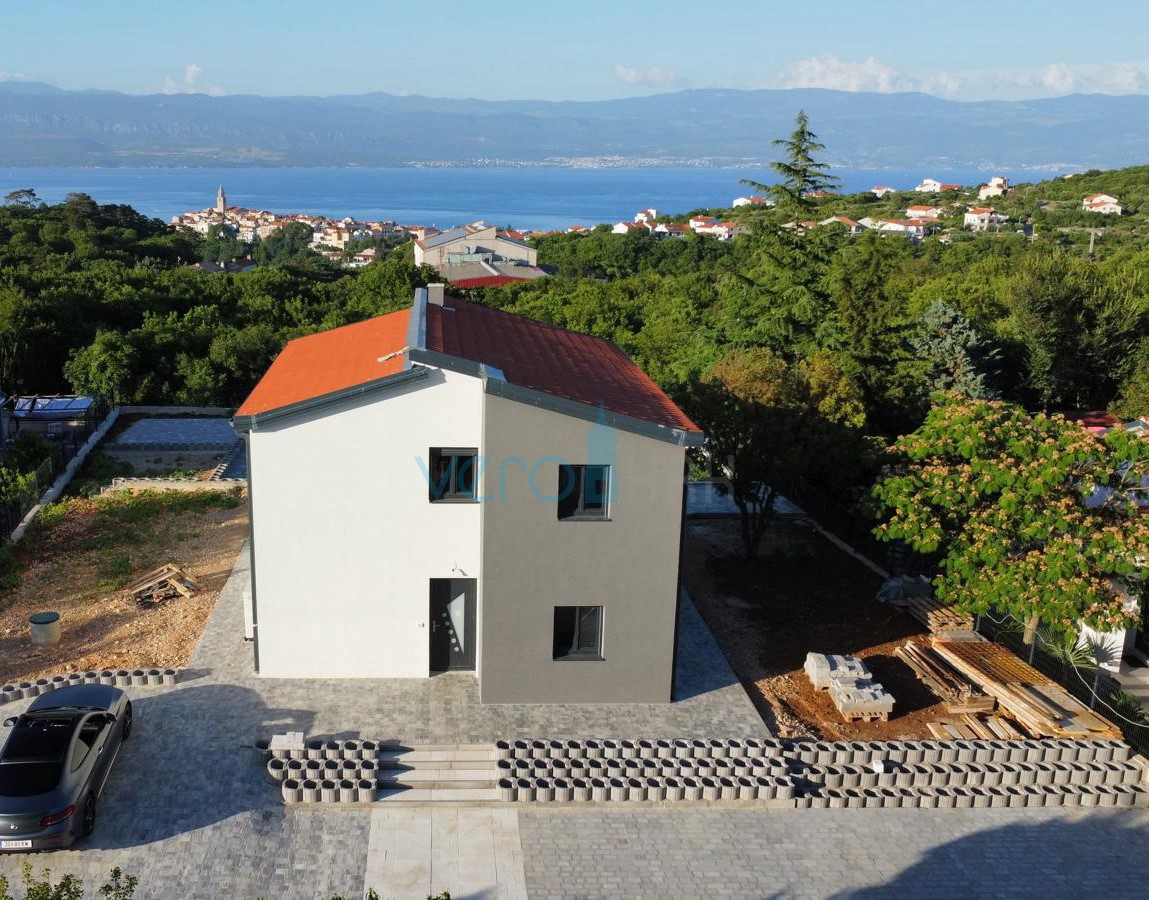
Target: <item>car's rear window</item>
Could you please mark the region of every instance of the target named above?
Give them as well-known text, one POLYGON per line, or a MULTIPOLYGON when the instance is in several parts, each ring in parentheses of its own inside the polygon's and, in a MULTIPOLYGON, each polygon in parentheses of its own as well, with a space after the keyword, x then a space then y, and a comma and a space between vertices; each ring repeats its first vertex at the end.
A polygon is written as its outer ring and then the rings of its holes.
POLYGON ((60 761, 53 762, 38 762, 4 763, 0 764, 0 796, 17 797, 26 797, 47 793, 55 789, 60 781, 62 766, 60 761))
POLYGON ((13 760, 44 760, 61 758, 66 752, 77 721, 74 717, 61 716, 45 717, 37 717, 27 716, 20 719, 12 731, 0 757, 5 762, 13 760))

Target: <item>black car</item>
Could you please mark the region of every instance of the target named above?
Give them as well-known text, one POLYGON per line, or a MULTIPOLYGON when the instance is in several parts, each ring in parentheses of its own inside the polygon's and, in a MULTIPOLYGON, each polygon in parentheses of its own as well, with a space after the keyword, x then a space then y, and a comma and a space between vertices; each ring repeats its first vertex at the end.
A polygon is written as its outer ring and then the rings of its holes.
POLYGON ((94 828, 97 802, 123 741, 131 735, 133 717, 131 702, 120 688, 102 685, 83 685, 63 688, 38 697, 24 714, 3 721, 9 731, 0 756, 0 852, 40 850, 65 847, 90 834, 94 828))

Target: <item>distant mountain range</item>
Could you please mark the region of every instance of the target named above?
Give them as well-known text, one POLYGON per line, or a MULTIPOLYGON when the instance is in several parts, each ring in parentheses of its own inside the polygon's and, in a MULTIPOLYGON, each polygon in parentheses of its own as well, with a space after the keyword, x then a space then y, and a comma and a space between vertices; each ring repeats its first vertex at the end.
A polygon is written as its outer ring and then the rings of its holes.
POLYGON ((455 100, 381 93, 324 97, 209 96, 200 94, 132 95, 107 91, 67 91, 41 83, 0 82, 0 166, 371 166, 506 163, 608 164, 613 156, 632 164, 744 164, 777 158, 771 139, 789 134, 797 110, 806 109, 832 163, 855 168, 1022 169, 1047 170, 1115 167, 1149 162, 1149 96, 1078 95, 1031 101, 956 102, 918 93, 859 93, 812 89, 744 91, 693 90, 610 101, 575 102, 455 100))

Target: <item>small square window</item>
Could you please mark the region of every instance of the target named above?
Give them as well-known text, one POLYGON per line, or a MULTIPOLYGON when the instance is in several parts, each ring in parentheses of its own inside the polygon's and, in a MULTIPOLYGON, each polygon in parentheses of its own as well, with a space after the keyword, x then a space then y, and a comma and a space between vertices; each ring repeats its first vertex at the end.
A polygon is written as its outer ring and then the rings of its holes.
POLYGON ((456 449, 432 448, 429 452, 430 461, 429 472, 429 498, 431 502, 453 501, 474 501, 477 463, 477 449, 456 449))
POLYGON ((603 606, 560 606, 554 608, 553 660, 577 659, 602 660, 602 628, 603 606))
POLYGON ((577 465, 563 464, 559 466, 558 501, 558 519, 563 520, 606 520, 608 515, 609 475, 610 466, 600 465, 577 465))

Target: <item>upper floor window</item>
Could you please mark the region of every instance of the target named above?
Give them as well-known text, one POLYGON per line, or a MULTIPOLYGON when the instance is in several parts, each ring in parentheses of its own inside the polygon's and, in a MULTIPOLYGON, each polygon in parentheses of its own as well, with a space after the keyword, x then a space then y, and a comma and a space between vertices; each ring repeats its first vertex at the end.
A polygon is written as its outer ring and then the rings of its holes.
POLYGON ((429 498, 431 502, 448 501, 474 501, 477 463, 477 449, 439 448, 431 448, 430 453, 429 480, 429 498))
POLYGON ((579 465, 563 464, 559 466, 558 505, 558 519, 563 520, 606 520, 608 515, 609 477, 610 467, 605 465, 579 465))

